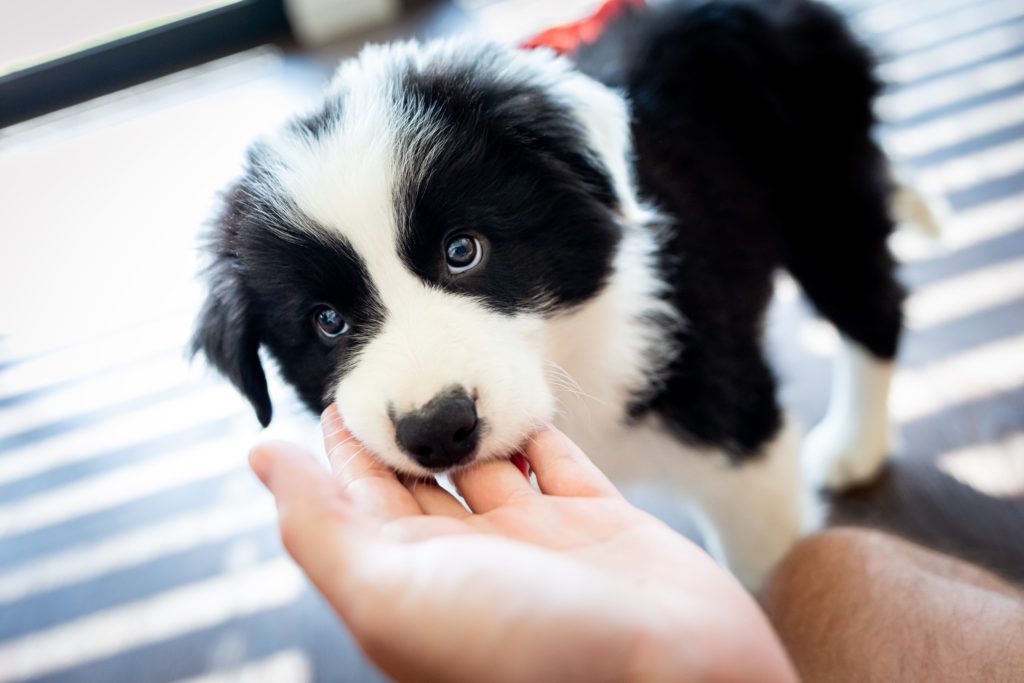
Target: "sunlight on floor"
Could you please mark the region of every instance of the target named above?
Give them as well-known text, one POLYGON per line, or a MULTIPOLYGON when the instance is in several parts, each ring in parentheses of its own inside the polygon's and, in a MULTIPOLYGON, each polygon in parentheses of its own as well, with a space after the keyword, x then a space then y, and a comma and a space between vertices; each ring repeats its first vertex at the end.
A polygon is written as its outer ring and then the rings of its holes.
POLYGON ((178 683, 306 683, 314 679, 309 661, 300 651, 290 650, 263 659, 248 663, 243 666, 181 681, 178 683))
POLYGON ((169 639, 186 632, 201 629, 287 604, 297 598, 306 586, 304 577, 291 561, 282 557, 250 569, 226 574, 154 595, 144 600, 108 609, 68 623, 0 644, 0 661, 5 662, 0 672, 0 682, 36 677, 149 643, 169 639))
POLYGON ((1024 495, 1024 433, 1018 432, 998 442, 984 444, 941 455, 937 463, 941 469, 957 479, 983 492, 996 497, 1018 497, 1024 495))

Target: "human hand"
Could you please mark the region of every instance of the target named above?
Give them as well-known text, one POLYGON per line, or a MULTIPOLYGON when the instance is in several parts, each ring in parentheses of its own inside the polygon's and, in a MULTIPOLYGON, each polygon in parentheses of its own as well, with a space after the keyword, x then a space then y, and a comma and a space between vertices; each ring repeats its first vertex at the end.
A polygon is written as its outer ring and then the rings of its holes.
POLYGON ((632 507, 574 444, 555 429, 543 429, 528 444, 524 454, 536 474, 541 494, 510 461, 492 461, 469 468, 452 477, 472 512, 433 481, 403 480, 360 447, 332 405, 323 415, 325 442, 334 478, 297 446, 275 442, 256 447, 250 457, 252 468, 277 498, 283 544, 349 627, 366 654, 397 680, 501 681, 652 681, 663 680, 794 681, 796 676, 767 621, 750 596, 700 549, 654 518, 632 507))

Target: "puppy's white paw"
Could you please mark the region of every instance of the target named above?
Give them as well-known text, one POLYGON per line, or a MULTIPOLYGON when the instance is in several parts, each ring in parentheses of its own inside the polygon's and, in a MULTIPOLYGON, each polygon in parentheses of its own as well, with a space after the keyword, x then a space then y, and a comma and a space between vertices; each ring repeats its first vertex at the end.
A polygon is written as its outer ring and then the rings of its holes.
POLYGON ((867 434, 840 427, 826 420, 815 428, 806 438, 802 455, 808 483, 818 489, 841 491, 869 482, 877 476, 883 466, 890 449, 890 441, 884 429, 877 434, 867 434))

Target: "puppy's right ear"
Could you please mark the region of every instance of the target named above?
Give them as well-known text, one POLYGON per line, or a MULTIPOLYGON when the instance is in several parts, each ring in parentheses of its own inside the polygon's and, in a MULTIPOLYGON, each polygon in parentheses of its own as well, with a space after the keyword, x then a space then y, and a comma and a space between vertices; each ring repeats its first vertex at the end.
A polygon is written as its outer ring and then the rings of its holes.
POLYGON ((252 315, 250 297, 238 271, 237 258, 232 254, 215 250, 214 261, 207 273, 209 293, 200 313, 191 345, 192 355, 200 352, 245 395, 253 407, 262 426, 266 427, 271 422, 272 408, 265 375, 259 356, 260 337, 257 322, 252 315))

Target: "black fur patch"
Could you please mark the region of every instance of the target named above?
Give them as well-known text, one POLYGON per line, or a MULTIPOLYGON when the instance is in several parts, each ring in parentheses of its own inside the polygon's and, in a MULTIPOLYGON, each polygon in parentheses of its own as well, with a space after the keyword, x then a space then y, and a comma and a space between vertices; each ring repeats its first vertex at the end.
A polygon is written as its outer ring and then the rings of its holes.
POLYGON ((265 171, 257 147, 245 177, 228 195, 225 207, 210 237, 209 251, 214 259, 208 273, 211 294, 202 314, 192 347, 201 351, 248 396, 264 426, 270 421, 270 402, 256 350, 263 344, 278 362, 283 375, 312 410, 319 412, 327 407, 327 389, 348 370, 347 361, 380 330, 385 314, 362 260, 342 237, 318 226, 285 199, 275 194, 276 186, 265 171), (331 341, 316 332, 312 315, 319 304, 334 307, 352 327, 350 332, 331 341))
POLYGON ((848 336, 882 358, 893 357, 899 335, 902 292, 885 242, 890 230, 886 161, 871 139, 872 99, 880 88, 872 75, 872 61, 831 8, 801 0, 695 2, 691 0, 652 10, 632 10, 612 25, 597 44, 582 48, 575 57, 581 69, 625 89, 633 105, 637 171, 642 191, 676 221, 662 259, 662 270, 673 289, 670 299, 687 321, 676 337, 681 349, 660 392, 632 407, 634 417, 655 411, 686 440, 725 449, 738 459, 757 453, 776 432, 781 422, 774 379, 761 349, 763 315, 771 295, 773 273, 779 266, 790 269, 818 308, 848 336))
POLYGON ((594 296, 605 283, 622 229, 616 219, 617 200, 607 173, 587 147, 580 125, 564 105, 556 104, 542 90, 527 83, 509 82, 469 64, 409 75, 404 82, 404 107, 429 112, 429 126, 411 133, 405 147, 415 150, 415 157, 433 159, 425 169, 413 163, 406 173, 405 199, 398 219, 403 233, 402 254, 412 270, 423 279, 452 291, 477 297, 492 308, 505 313, 533 310, 553 310, 574 306, 594 296), (486 260, 472 271, 454 277, 448 273, 443 256, 446 238, 465 232, 483 239, 486 260))

